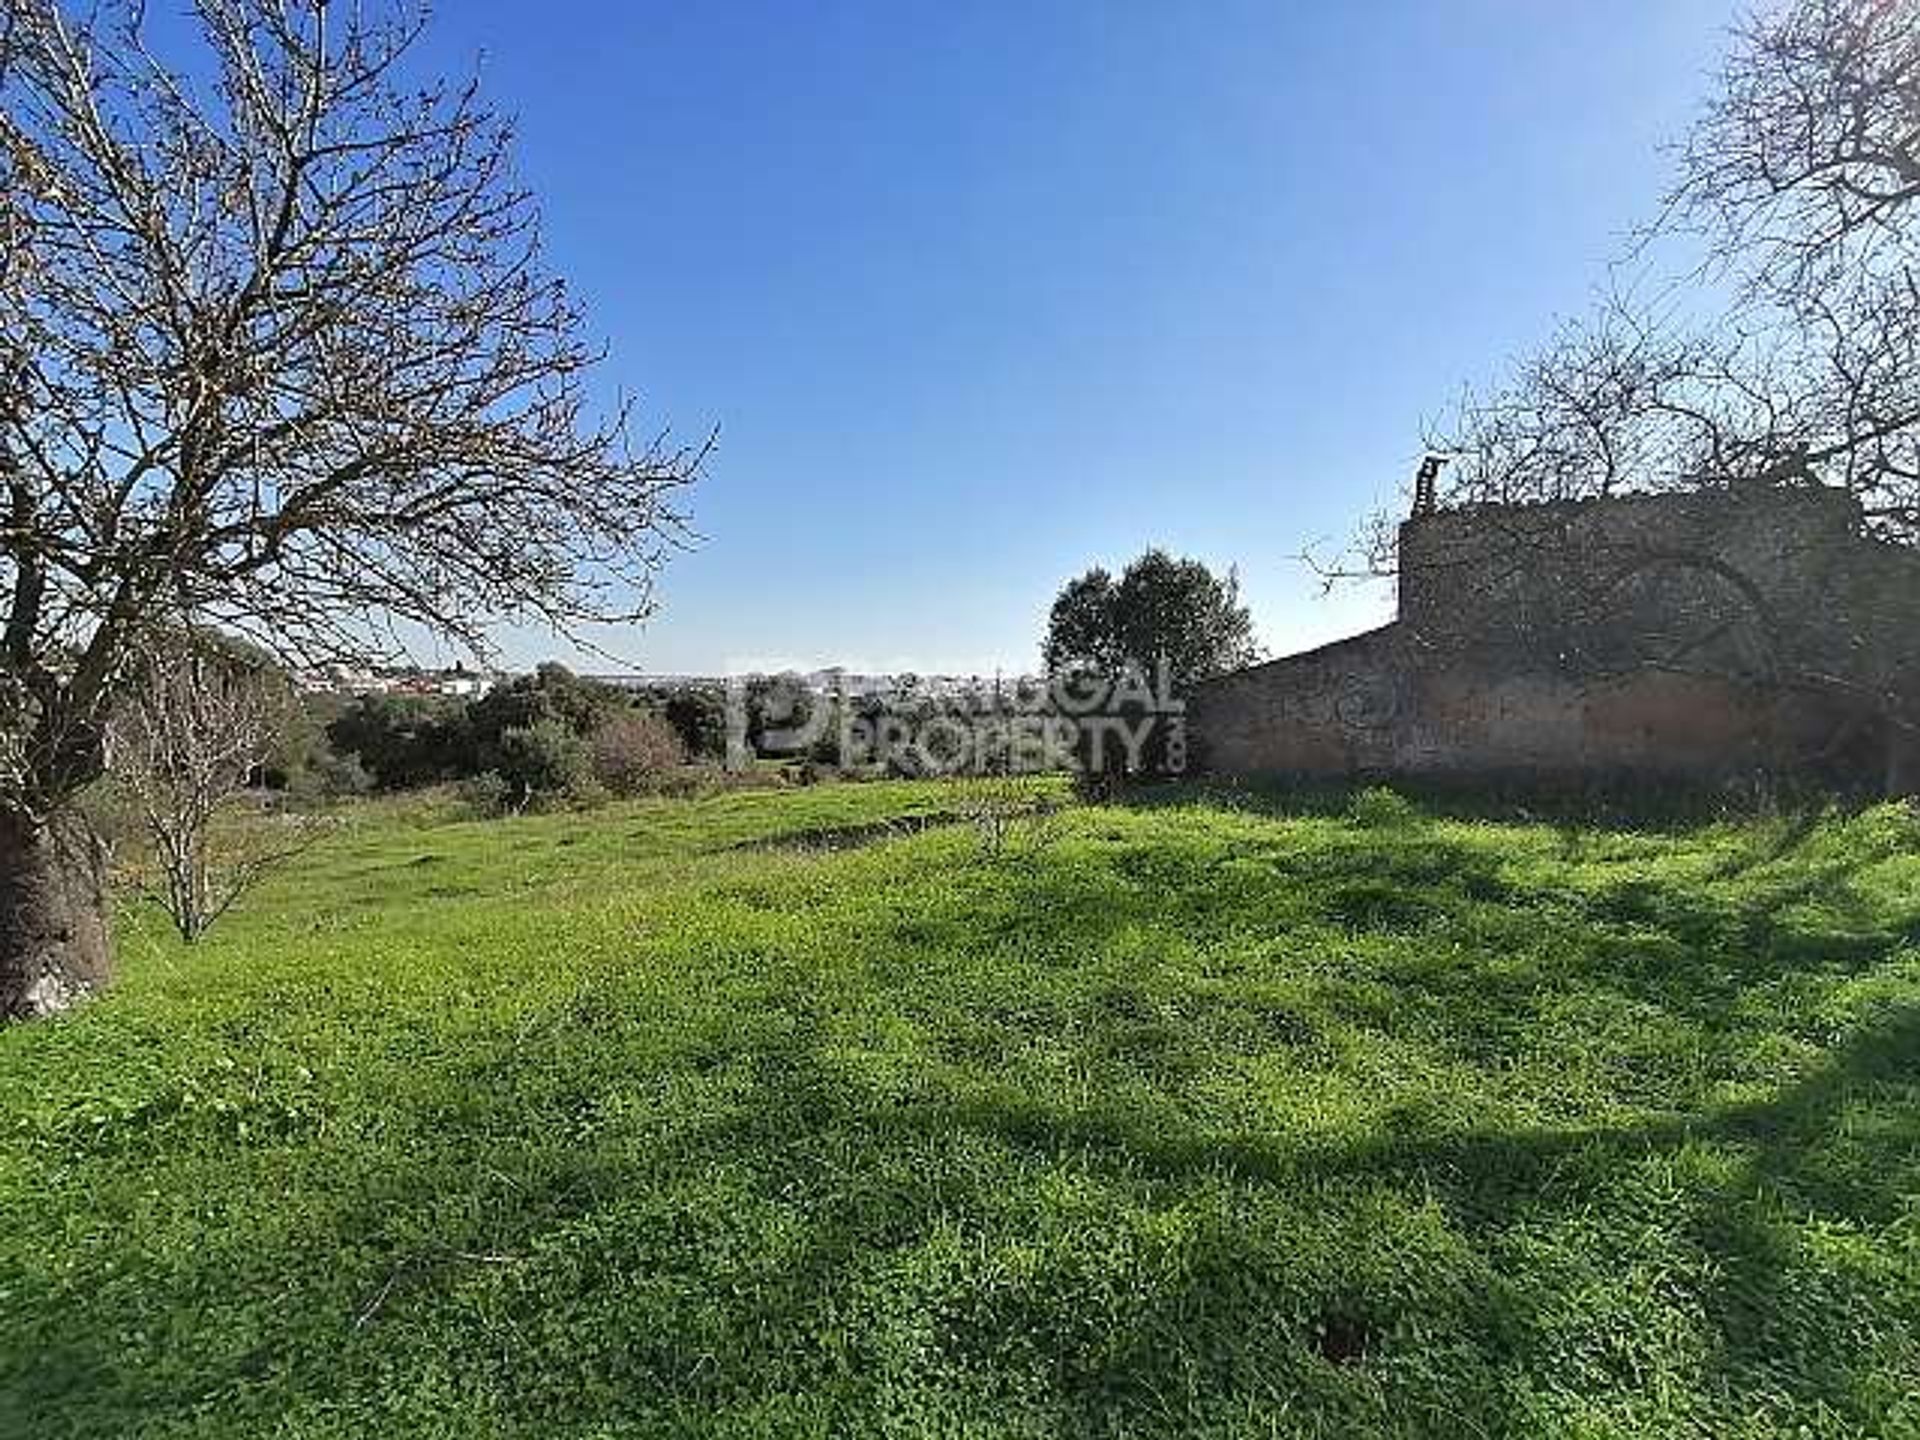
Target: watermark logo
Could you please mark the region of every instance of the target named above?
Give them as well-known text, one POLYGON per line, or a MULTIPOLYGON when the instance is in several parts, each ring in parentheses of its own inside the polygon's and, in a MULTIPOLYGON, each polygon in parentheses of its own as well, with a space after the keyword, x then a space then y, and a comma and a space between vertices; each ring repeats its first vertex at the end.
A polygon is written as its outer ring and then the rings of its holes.
POLYGON ((1185 706, 1163 662, 1152 669, 1130 666, 1113 675, 1080 670, 1008 682, 900 681, 854 684, 840 678, 793 674, 737 676, 729 681, 726 695, 727 763, 741 771, 764 759, 809 759, 851 773, 935 776, 1030 774, 1066 771, 1101 773, 1182 773, 1188 762, 1185 706))

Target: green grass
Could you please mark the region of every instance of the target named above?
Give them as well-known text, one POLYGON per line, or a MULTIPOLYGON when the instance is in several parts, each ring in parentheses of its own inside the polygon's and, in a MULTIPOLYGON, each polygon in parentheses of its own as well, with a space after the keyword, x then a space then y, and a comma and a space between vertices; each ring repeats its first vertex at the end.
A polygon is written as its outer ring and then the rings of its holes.
POLYGON ((1632 831, 1442 819, 1378 800, 1315 816, 1189 802, 1058 815, 1051 841, 986 858, 965 826, 834 848, 809 841, 951 806, 939 786, 878 785, 744 793, 482 825, 370 810, 185 952, 144 912, 122 926, 123 983, 80 1014, 0 1035, 0 1436, 1313 1435, 1738 1437, 1920 1435, 1920 818, 1895 807, 1823 820, 1632 831))

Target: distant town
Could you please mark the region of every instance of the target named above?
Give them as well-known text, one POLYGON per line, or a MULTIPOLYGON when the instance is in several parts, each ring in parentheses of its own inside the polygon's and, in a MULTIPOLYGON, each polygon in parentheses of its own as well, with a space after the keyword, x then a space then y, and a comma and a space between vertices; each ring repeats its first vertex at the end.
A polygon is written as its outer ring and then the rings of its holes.
MULTIPOLYGON (((297 687, 303 694, 353 697, 382 694, 471 698, 526 671, 456 664, 443 670, 410 666, 355 666, 335 664, 301 670, 294 676, 297 687)), ((922 675, 910 672, 864 673, 828 667, 805 672, 778 672, 797 676, 807 689, 853 697, 913 691, 930 698, 977 694, 998 688, 1017 686, 1032 677, 1009 675, 922 675)), ((628 672, 587 674, 583 678, 626 689, 651 690, 725 686, 733 676, 628 672)), ((772 673, 756 671, 744 678, 772 673)))
POLYGON ((500 672, 472 670, 460 665, 446 670, 428 670, 415 667, 358 667, 338 664, 312 668, 296 673, 295 684, 303 694, 352 696, 391 694, 468 698, 479 695, 504 675, 500 672))

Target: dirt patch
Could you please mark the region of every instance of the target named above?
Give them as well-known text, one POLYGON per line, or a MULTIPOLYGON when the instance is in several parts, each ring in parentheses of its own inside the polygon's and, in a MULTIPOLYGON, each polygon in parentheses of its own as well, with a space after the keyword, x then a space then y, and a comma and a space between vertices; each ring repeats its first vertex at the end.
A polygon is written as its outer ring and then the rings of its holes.
POLYGON ((970 818, 954 811, 892 817, 885 820, 842 826, 813 828, 739 842, 732 849, 751 851, 833 851, 855 849, 921 833, 932 829, 965 823, 970 818))
POLYGON ((1380 1338, 1375 1328, 1365 1320, 1343 1312, 1327 1312, 1314 1325, 1313 1345, 1319 1355, 1332 1364, 1348 1366, 1362 1364, 1378 1346, 1380 1338))

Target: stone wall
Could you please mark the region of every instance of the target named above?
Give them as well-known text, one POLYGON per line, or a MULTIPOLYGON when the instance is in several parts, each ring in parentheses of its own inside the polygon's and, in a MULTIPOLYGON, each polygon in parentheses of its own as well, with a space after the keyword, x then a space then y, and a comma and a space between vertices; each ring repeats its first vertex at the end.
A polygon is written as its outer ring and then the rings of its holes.
POLYGON ((1401 620, 1378 631, 1221 678, 1189 697, 1189 731, 1197 764, 1227 775, 1639 775, 1709 780, 1756 772, 1813 772, 1872 781, 1914 764, 1914 739, 1889 724, 1888 686, 1911 682, 1920 665, 1920 566, 1911 550, 1864 540, 1858 506, 1841 492, 1800 489, 1617 499, 1577 504, 1449 510, 1408 521, 1401 534, 1401 620))
POLYGON ((1210 772, 1242 775, 1286 773, 1330 775, 1395 769, 1401 752, 1400 732, 1411 699, 1400 628, 1390 626, 1318 650, 1243 670, 1201 687, 1188 699, 1187 719, 1195 763, 1210 772))
POLYGON ((1838 490, 1761 488, 1508 507, 1471 507, 1412 518, 1400 529, 1400 619, 1425 652, 1446 660, 1467 657, 1496 669, 1543 668, 1596 675, 1658 665, 1749 679, 1769 679, 1807 667, 1808 657, 1833 655, 1850 641, 1862 565, 1878 559, 1861 536, 1862 515, 1855 499, 1838 490))
POLYGON ((1190 698, 1188 716, 1196 763, 1207 772, 1240 776, 1525 775, 1543 778, 1593 774, 1712 780, 1756 773, 1843 770, 1873 763, 1884 741, 1877 719, 1863 706, 1820 693, 1777 689, 1710 676, 1650 671, 1590 682, 1548 673, 1492 673, 1468 666, 1422 667, 1404 629, 1394 626, 1313 652, 1244 671, 1202 687, 1190 698))

